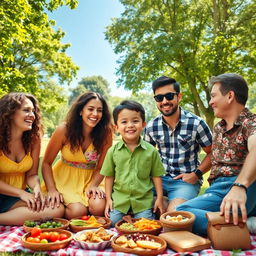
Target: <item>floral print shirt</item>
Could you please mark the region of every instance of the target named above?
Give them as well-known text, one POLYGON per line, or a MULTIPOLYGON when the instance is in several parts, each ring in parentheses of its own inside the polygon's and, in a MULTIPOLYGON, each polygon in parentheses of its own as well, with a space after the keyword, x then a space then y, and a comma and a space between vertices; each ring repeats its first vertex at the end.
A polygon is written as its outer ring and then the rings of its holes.
POLYGON ((246 107, 240 114, 237 119, 232 129, 226 131, 226 124, 225 120, 221 120, 220 122, 215 125, 213 133, 212 156, 212 166, 211 173, 208 180, 210 184, 216 177, 222 176, 237 176, 240 172, 242 168, 243 164, 248 153, 247 143, 249 136, 256 134, 256 114, 251 113, 246 107))

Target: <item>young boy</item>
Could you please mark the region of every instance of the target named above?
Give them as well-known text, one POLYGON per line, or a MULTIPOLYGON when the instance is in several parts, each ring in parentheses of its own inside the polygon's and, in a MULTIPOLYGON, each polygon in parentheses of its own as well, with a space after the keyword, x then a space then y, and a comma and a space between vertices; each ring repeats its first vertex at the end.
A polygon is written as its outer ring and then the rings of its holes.
POLYGON ((113 112, 113 116, 116 129, 122 136, 122 140, 111 147, 107 153, 101 170, 101 174, 106 176, 105 183, 106 201, 105 216, 110 217, 113 225, 129 212, 133 213, 135 218, 140 218, 142 217, 152 219, 154 218, 152 210, 153 203, 152 180, 154 184, 157 195, 153 211, 159 210, 162 215, 163 211, 163 197, 161 176, 165 173, 158 151, 150 144, 146 142, 140 137, 141 133, 145 126, 145 111, 142 105, 136 101, 126 100, 116 107, 113 112))

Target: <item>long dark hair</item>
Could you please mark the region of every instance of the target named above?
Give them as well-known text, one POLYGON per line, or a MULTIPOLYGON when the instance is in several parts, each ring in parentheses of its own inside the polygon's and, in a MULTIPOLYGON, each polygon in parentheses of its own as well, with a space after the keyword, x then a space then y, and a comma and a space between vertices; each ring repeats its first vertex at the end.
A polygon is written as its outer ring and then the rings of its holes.
POLYGON ((84 140, 83 131, 83 121, 80 113, 85 105, 92 99, 98 99, 101 101, 103 108, 102 117, 98 124, 94 127, 91 133, 92 142, 94 146, 98 153, 100 153, 107 139, 112 133, 111 124, 111 117, 108 106, 105 100, 99 93, 91 92, 86 92, 78 97, 74 102, 71 107, 67 115, 66 122, 67 131, 66 133, 67 141, 70 145, 72 151, 78 150, 80 146, 82 146, 84 140))
POLYGON ((31 150, 32 146, 41 136, 43 132, 43 127, 41 121, 41 113, 37 99, 32 95, 27 93, 15 92, 7 94, 0 99, 0 150, 7 153, 11 153, 8 144, 11 139, 11 118, 19 108, 20 109, 22 104, 25 99, 29 99, 33 103, 35 119, 32 125, 32 129, 27 131, 23 132, 22 139, 23 146, 26 154, 31 150))

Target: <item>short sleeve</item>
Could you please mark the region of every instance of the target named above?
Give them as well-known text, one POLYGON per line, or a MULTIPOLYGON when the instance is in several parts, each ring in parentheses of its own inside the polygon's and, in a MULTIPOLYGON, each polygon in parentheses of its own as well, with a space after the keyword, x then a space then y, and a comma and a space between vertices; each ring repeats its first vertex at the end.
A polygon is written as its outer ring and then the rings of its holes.
POLYGON ((108 149, 110 150, 108 150, 106 155, 101 169, 100 174, 106 176, 114 176, 115 166, 113 159, 113 154, 114 146, 113 146, 108 149))
POLYGON ((211 130, 204 120, 200 120, 197 130, 197 133, 196 138, 198 142, 198 144, 202 147, 206 147, 211 145, 212 143, 212 132, 211 130))

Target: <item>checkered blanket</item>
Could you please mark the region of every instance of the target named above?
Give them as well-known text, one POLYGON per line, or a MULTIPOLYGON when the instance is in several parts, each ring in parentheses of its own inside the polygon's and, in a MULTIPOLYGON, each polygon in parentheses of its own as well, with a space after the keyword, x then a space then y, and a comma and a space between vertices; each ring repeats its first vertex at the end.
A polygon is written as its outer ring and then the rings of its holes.
MULTIPOLYGON (((25 232, 22 227, 12 226, 0 226, 0 252, 16 252, 21 251, 28 252, 32 252, 32 251, 23 247, 20 242, 22 236, 25 232)), ((116 252, 109 248, 103 251, 88 251, 80 248, 78 244, 73 240, 72 240, 68 247, 55 251, 45 252, 49 255, 58 256, 85 256, 83 255, 90 256, 131 256, 131 254, 116 252)), ((180 255, 205 256, 242 256, 256 255, 256 236, 251 236, 252 244, 251 250, 243 251, 239 252, 225 251, 221 251, 210 249, 203 250, 199 252, 189 253, 191 252, 183 253, 178 253, 168 249, 160 256, 176 256, 180 255)))

